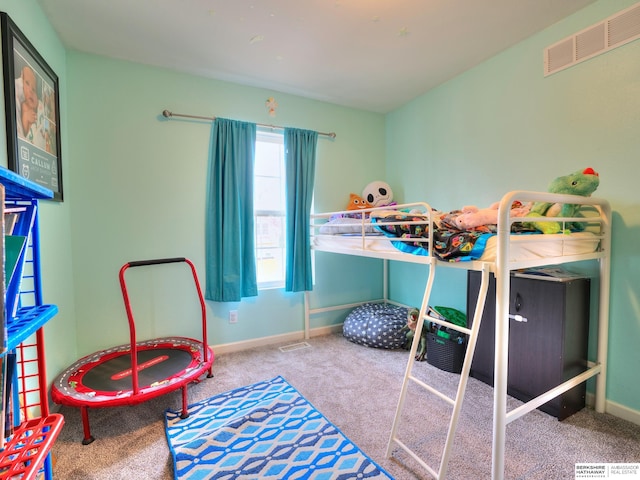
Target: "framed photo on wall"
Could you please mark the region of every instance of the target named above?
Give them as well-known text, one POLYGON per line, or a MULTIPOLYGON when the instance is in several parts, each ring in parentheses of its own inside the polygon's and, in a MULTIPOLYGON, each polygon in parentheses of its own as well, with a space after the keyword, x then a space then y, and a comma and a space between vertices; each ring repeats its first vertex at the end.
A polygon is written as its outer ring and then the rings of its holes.
POLYGON ((0 25, 2 29, 2 53, 8 162, 9 169, 34 182, 53 191, 53 200, 63 201, 60 129, 59 93, 57 76, 11 19, 5 12, 0 12, 0 25))

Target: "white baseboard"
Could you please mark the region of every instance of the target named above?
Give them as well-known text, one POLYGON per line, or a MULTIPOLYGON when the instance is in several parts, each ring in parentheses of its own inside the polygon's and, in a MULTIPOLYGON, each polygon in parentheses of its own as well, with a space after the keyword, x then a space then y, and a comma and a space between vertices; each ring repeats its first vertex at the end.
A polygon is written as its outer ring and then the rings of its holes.
MULTIPOLYGON (((632 409, 623 405, 617 403, 610 400, 605 400, 605 412, 612 415, 635 424, 640 425, 640 411, 632 409)), ((591 393, 587 393, 586 398, 586 404, 593 408, 595 404, 595 395, 591 393)))
MULTIPOLYGON (((258 347, 275 344, 281 344, 291 342, 297 342, 304 339, 304 331, 299 331, 290 333, 231 343, 214 345, 212 347, 215 355, 246 350, 258 347)), ((343 327, 342 324, 327 326, 310 329, 310 337, 316 337, 341 332, 343 327)))
POLYGON ((635 424, 640 425, 640 411, 636 410, 630 408, 611 401, 607 401, 605 409, 607 413, 623 419, 635 424))

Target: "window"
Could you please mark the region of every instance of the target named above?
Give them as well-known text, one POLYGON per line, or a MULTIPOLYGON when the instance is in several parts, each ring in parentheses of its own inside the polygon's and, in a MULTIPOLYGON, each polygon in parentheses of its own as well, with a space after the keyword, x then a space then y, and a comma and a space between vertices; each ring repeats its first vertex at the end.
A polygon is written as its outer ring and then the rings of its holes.
POLYGON ((282 134, 258 131, 256 138, 254 175, 254 205, 256 260, 257 283, 260 289, 285 287, 285 182, 284 159, 284 138, 282 134))

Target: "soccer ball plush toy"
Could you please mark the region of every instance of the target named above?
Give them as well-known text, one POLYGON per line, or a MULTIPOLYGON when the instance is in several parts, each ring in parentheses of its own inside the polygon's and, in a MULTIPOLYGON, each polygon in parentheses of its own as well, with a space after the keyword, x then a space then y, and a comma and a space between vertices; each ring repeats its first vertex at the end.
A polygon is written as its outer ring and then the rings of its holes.
POLYGON ((384 206, 393 204, 393 193, 390 186, 386 183, 381 181, 375 181, 368 184, 364 189, 361 197, 368 202, 371 206, 376 207, 384 206))

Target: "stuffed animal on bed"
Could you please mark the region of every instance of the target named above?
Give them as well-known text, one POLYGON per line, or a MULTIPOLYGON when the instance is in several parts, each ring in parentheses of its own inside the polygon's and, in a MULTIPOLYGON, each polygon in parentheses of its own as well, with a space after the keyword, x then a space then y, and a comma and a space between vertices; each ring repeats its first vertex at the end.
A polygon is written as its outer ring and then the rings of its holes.
MULTIPOLYGON (((599 185, 599 174, 590 167, 583 170, 564 176, 559 177, 553 180, 547 190, 552 193, 577 195, 582 196, 589 196, 596 190, 599 185)), ((534 217, 538 216, 555 217, 577 217, 582 216, 579 212, 581 205, 577 204, 563 204, 543 202, 535 202, 532 207, 528 216, 534 217)), ((531 225, 544 234, 550 234, 559 233, 562 227, 560 222, 552 222, 532 222, 531 225)), ((566 230, 584 230, 584 225, 580 222, 569 222, 565 224, 566 230)))
POLYGON ((373 207, 372 205, 357 194, 351 193, 349 201, 347 205, 346 210, 359 210, 373 207))
POLYGON ((361 197, 374 207, 386 206, 391 205, 396 205, 393 201, 393 193, 391 188, 387 183, 380 181, 375 181, 368 184, 364 189, 361 197))
MULTIPOLYGON (((463 207, 461 213, 454 218, 453 222, 460 230, 465 231, 484 225, 493 225, 498 223, 498 214, 499 202, 495 202, 489 208, 480 209, 475 206, 467 206, 463 207)), ((516 200, 512 205, 511 212, 511 217, 522 217, 527 215, 530 211, 531 204, 523 204, 516 200)))
MULTIPOLYGON (((402 332, 404 332, 406 336, 406 340, 404 348, 408 350, 411 348, 417 325, 419 314, 419 310, 416 308, 411 308, 407 313, 407 324, 403 327, 402 332)), ((426 359, 427 345, 427 334, 428 330, 424 324, 423 326, 420 341, 416 354, 415 361, 422 361, 426 359)))

